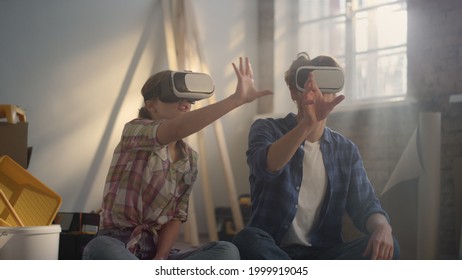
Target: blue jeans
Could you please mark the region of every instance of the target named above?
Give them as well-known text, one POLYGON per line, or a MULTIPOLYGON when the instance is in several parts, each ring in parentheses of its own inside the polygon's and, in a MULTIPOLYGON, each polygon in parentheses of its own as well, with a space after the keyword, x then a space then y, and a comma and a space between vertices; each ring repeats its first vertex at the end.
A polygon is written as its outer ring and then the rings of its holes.
MULTIPOLYGON (((322 260, 364 260, 369 258, 362 256, 368 242, 369 236, 359 238, 350 242, 340 244, 330 247, 322 248, 318 248, 300 245, 282 248, 278 246, 273 238, 267 233, 259 228, 251 227, 247 227, 234 236, 233 242, 240 251, 241 259, 249 259, 288 260, 292 259, 297 260, 315 259, 322 260)), ((393 259, 399 259, 400 249, 397 241, 393 236, 394 244, 394 248, 393 259)))
MULTIPOLYGON (((130 231, 108 231, 102 230, 98 235, 87 244, 84 250, 82 258, 85 260, 127 260, 152 259, 155 255, 155 247, 153 243, 145 242, 153 240, 147 234, 142 237, 144 244, 136 254, 132 254, 125 246, 131 233, 130 231)), ((238 249, 232 243, 224 241, 217 241, 215 242, 210 242, 196 249, 183 252, 173 249, 167 259, 180 260, 240 260, 240 255, 238 249)))

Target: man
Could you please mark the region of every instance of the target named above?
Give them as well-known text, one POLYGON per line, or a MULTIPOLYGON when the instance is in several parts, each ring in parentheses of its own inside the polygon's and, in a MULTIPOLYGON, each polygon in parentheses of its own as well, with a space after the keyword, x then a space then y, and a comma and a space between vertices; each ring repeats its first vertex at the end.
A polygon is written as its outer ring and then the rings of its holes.
POLYGON ((326 118, 336 105, 344 100, 344 96, 333 93, 321 93, 311 72, 304 87, 304 93, 296 89, 296 70, 301 66, 313 65, 318 66, 338 66, 334 59, 324 56, 317 57, 311 61, 306 53, 301 53, 286 72, 285 79, 290 91, 291 98, 297 104, 298 114, 289 113, 285 118, 257 120, 250 129, 247 159, 250 170, 250 176, 252 207, 252 215, 248 226, 236 235, 233 241, 240 251, 241 259, 397 259, 399 255, 399 246, 392 233, 387 214, 382 208, 367 177, 357 146, 344 136, 326 127, 326 118), (343 217, 345 213, 349 215, 357 228, 366 235, 345 244, 341 234, 343 217))

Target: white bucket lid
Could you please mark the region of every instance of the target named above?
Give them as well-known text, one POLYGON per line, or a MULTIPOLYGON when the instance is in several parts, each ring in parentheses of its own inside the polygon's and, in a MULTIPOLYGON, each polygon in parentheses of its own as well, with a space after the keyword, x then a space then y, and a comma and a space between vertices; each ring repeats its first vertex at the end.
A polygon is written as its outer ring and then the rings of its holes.
POLYGON ((44 226, 38 226, 16 227, 0 227, 0 236, 4 235, 13 234, 41 234, 56 233, 60 233, 61 231, 61 226, 58 224, 52 224, 54 225, 44 226))

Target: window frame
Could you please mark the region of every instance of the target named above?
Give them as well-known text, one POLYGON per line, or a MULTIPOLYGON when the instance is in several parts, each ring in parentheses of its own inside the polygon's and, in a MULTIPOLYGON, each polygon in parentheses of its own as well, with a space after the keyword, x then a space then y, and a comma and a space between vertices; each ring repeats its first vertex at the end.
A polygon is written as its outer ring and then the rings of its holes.
MULTIPOLYGON (((341 108, 349 107, 346 109, 375 106, 386 103, 393 104, 397 102, 405 101, 409 99, 407 88, 407 30, 406 35, 405 43, 382 47, 376 46, 358 52, 355 47, 357 26, 356 20, 358 14, 379 9, 383 7, 397 5, 404 5, 407 11, 407 0, 399 0, 381 1, 381 3, 364 7, 358 7, 358 0, 344 0, 344 7, 339 8, 340 13, 334 13, 314 19, 300 20, 300 14, 297 20, 300 28, 309 28, 309 24, 321 23, 325 21, 344 21, 344 37, 345 43, 343 56, 334 55, 344 67, 346 78, 345 89, 340 93, 349 96, 353 96, 353 98, 348 98, 338 106, 341 108), (396 95, 381 95, 370 96, 360 99, 352 94, 356 87, 357 57, 363 55, 374 53, 381 53, 391 52, 398 50, 394 55, 398 60, 400 54, 406 61, 400 61, 403 65, 402 79, 403 83, 401 92, 396 95)), ((377 75, 375 75, 373 80, 378 83, 377 75)), ((300 0, 297 4, 300 8, 302 0, 300 0)), ((299 32, 299 42, 303 42, 299 32)), ((299 13, 303 14, 303 9, 299 9, 299 13)))

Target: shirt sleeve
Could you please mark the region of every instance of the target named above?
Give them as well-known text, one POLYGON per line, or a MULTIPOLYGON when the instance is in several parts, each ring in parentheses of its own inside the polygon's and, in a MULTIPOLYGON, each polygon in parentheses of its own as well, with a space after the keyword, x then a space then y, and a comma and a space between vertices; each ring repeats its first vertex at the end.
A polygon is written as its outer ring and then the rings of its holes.
POLYGON ((187 222, 189 203, 189 198, 192 191, 192 186, 188 186, 188 187, 184 193, 183 193, 178 202, 177 207, 173 216, 173 220, 178 220, 182 222, 187 222))
POLYGON ((156 136, 157 130, 159 126, 164 120, 155 121, 146 119, 134 119, 125 125, 124 129, 122 134, 121 145, 122 150, 150 150, 162 147, 157 140, 156 136))
POLYGON ((368 233, 366 227, 367 220, 373 213, 382 213, 388 220, 389 218, 385 210, 381 206, 380 202, 376 195, 373 187, 367 176, 359 151, 355 144, 353 148, 351 167, 351 178, 348 196, 347 210, 354 224, 364 233, 368 233))
POLYGON ((188 215, 189 201, 192 190, 194 184, 197 179, 198 173, 198 153, 191 148, 187 148, 189 156, 189 164, 190 168, 184 175, 181 184, 185 187, 181 188, 184 190, 180 196, 175 211, 173 218, 182 222, 186 222, 188 215))
POLYGON ((274 125, 271 124, 269 120, 260 119, 253 123, 250 129, 248 141, 247 160, 251 174, 260 180, 270 180, 277 177, 281 174, 282 170, 271 172, 267 170, 267 159, 268 151, 272 143, 281 137, 282 137, 282 133, 276 129, 274 125))

